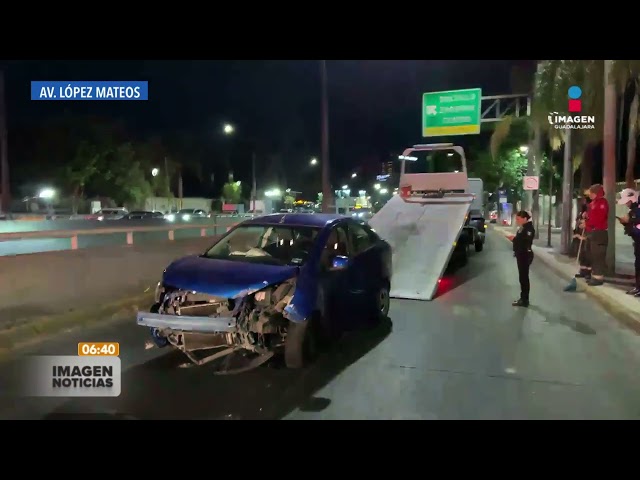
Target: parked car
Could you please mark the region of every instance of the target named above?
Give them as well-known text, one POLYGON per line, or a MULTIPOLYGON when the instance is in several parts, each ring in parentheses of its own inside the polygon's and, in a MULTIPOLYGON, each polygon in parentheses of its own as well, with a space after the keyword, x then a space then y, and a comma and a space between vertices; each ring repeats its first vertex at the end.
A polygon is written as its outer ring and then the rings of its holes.
POLYGON ((123 217, 123 219, 128 220, 138 220, 157 219, 161 219, 165 217, 161 212, 149 211, 132 211, 123 217))
POLYGON ((201 209, 180 209, 175 216, 176 220, 188 221, 195 218, 205 218, 209 217, 206 211, 201 209))
POLYGON ((255 358, 256 366, 277 353, 283 353, 288 368, 301 368, 313 359, 313 345, 320 339, 333 338, 343 332, 369 326, 387 316, 389 310, 392 264, 391 248, 366 223, 335 214, 272 214, 243 221, 217 241, 205 253, 176 260, 166 268, 156 291, 155 302, 148 311, 137 312, 137 324, 150 328, 152 337, 158 347, 170 345, 184 353, 195 364, 201 365, 241 349, 255 358), (197 354, 203 350, 215 353, 202 357, 197 354))
POLYGON ((95 220, 102 221, 115 220, 119 220, 125 217, 129 212, 124 208, 104 208, 93 214, 85 216, 85 220, 95 220))

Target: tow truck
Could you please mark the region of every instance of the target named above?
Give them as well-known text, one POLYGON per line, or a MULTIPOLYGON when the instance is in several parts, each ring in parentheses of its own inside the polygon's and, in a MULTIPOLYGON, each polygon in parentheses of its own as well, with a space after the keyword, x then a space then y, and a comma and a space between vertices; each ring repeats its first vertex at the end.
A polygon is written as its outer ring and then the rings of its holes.
POLYGON ((485 234, 484 219, 482 215, 482 180, 468 178, 464 149, 451 143, 415 145, 406 149, 400 157, 401 167, 398 194, 394 196, 368 221, 372 228, 393 247, 393 278, 391 296, 397 298, 431 300, 435 294, 441 277, 450 261, 455 258, 465 264, 472 245, 478 253, 483 250, 485 234), (406 173, 406 162, 418 161, 417 157, 411 156, 416 152, 431 152, 448 151, 447 159, 457 155, 460 165, 453 172, 435 173, 406 173))

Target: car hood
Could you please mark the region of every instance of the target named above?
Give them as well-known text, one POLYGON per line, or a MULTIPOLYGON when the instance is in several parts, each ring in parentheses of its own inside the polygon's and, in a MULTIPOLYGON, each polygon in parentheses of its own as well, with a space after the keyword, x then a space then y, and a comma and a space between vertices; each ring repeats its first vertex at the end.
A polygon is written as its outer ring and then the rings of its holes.
POLYGON ((193 291, 223 298, 234 298, 243 296, 266 287, 289 279, 297 274, 298 267, 292 266, 279 266, 259 264, 247 262, 212 259, 199 256, 188 256, 175 261, 165 270, 162 284, 180 289, 193 291))

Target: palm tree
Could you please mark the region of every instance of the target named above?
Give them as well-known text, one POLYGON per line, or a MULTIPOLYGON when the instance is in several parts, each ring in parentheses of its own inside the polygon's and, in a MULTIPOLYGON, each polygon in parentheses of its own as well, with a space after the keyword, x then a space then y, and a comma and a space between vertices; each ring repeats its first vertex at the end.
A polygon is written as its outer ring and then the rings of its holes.
MULTIPOLYGON (((602 127, 577 131, 557 129, 548 120, 549 113, 567 111, 568 89, 574 85, 581 85, 583 92, 583 109, 591 113, 598 119, 603 119, 603 62, 598 60, 543 60, 539 62, 534 82, 534 95, 530 125, 532 130, 534 147, 530 160, 530 172, 540 172, 540 165, 542 136, 545 136, 552 150, 557 151, 565 146, 565 158, 563 200, 563 244, 567 250, 570 240, 572 214, 571 209, 573 186, 573 175, 579 167, 581 174, 581 187, 586 188, 591 182, 591 147, 602 140, 602 127)), ((492 143, 492 152, 496 149, 495 143, 502 143, 508 134, 508 120, 505 127, 499 125, 496 129, 492 143)), ((540 209, 537 200, 534 206, 534 212, 540 209)))
MULTIPOLYGON (((626 154, 626 166, 625 179, 626 187, 631 188, 636 188, 634 175, 636 160, 638 131, 640 126, 639 117, 640 95, 640 61, 636 60, 616 60, 611 62, 611 73, 612 81, 616 82, 617 91, 622 94, 623 100, 627 91, 631 90, 633 94, 628 116, 628 134, 626 154)), ((620 108, 620 114, 624 113, 624 102, 620 108)))

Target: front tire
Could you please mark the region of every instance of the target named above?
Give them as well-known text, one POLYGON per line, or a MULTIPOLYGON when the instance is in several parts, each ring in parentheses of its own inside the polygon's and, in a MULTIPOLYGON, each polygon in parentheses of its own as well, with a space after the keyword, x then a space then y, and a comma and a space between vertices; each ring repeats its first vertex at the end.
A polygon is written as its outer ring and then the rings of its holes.
POLYGON ((299 323, 289 321, 285 343, 284 354, 286 367, 290 369, 298 369, 306 367, 316 359, 318 347, 318 339, 315 330, 317 323, 315 317, 311 317, 307 320, 299 323))
POLYGON ((477 239, 475 242, 475 251, 477 252, 481 252, 483 249, 484 244, 482 240, 481 239, 477 239))

